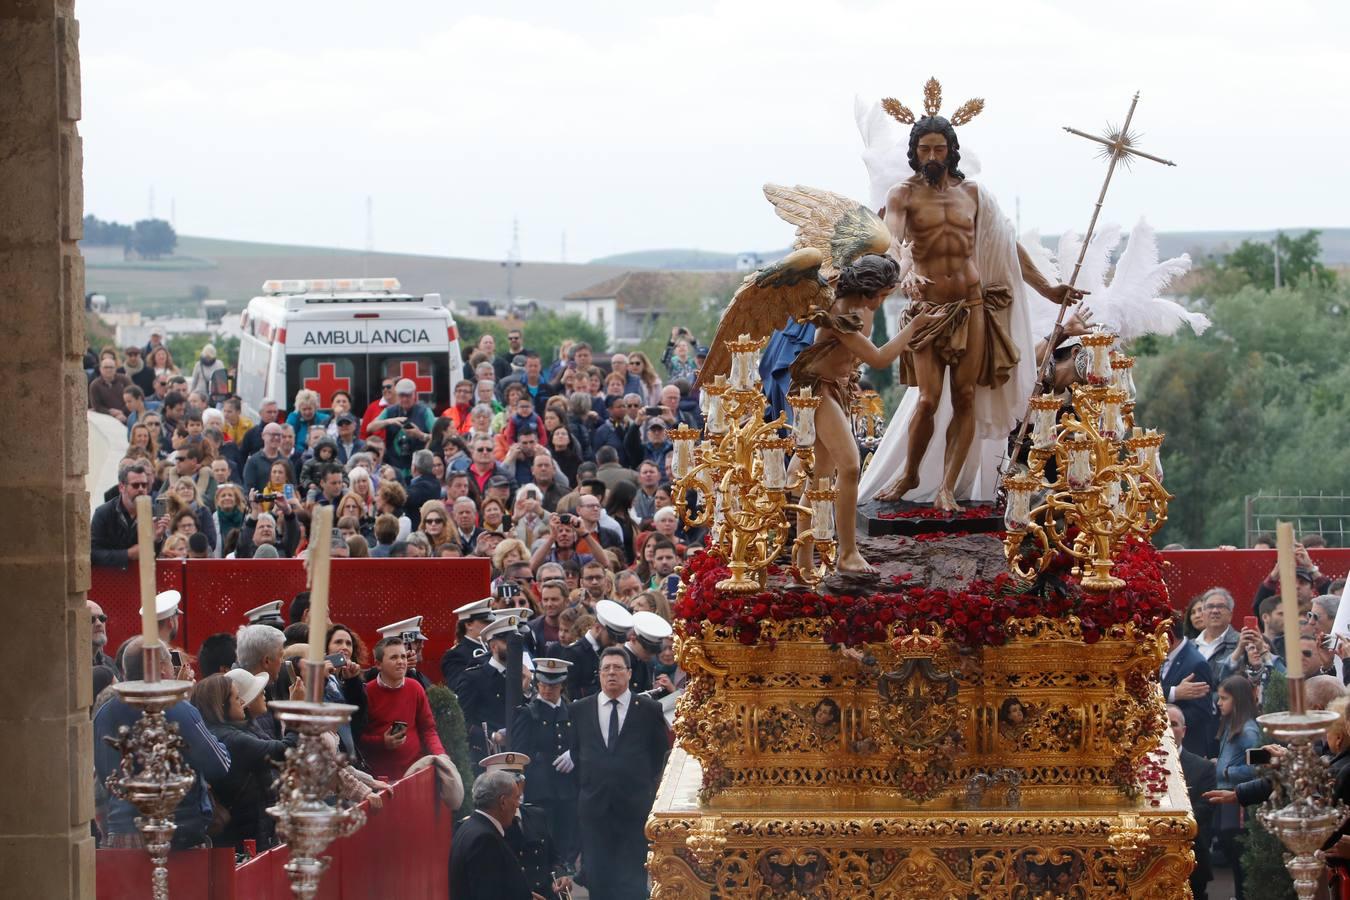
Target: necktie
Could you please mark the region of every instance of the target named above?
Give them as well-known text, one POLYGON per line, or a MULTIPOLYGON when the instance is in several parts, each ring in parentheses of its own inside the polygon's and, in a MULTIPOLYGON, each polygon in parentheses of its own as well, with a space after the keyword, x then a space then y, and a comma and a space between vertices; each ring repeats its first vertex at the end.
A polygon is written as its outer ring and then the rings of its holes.
POLYGON ((611 709, 608 728, 607 743, 608 748, 613 749, 618 739, 620 727, 618 701, 617 699, 611 699, 609 702, 611 709))

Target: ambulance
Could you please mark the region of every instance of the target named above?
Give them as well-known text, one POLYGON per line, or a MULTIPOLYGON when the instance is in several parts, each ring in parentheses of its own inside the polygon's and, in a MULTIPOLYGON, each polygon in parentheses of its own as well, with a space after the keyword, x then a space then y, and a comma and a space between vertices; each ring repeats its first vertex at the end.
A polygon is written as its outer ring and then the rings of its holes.
POLYGON ((438 412, 449 405, 455 383, 463 376, 463 366, 455 318, 439 294, 412 295, 403 292, 396 277, 316 279, 274 279, 264 282, 261 296, 253 297, 242 314, 237 390, 245 405, 255 412, 265 397, 274 399, 284 411, 292 408, 297 391, 310 388, 319 394, 321 408, 330 409, 334 392, 341 390, 351 394, 353 413, 359 418, 368 405, 382 397, 381 384, 388 379, 410 379, 417 387, 419 400, 438 412))

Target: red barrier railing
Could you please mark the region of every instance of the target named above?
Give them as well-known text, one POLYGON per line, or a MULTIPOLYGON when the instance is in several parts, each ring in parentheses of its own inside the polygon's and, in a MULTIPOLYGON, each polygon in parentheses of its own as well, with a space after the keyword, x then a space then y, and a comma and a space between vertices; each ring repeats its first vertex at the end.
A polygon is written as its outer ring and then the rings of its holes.
MULTIPOLYGON (((392 795, 386 794, 381 810, 362 803, 368 821, 355 835, 335 841, 324 853, 332 859, 317 896, 323 900, 367 900, 372 897, 448 897, 448 866, 453 814, 438 798, 434 768, 428 768, 395 784, 392 795)), ((292 894, 284 867, 289 858, 289 849, 281 845, 235 868, 233 848, 177 851, 169 855, 170 893, 174 900, 289 900, 292 894)), ((147 852, 140 850, 100 850, 96 854, 96 900, 118 900, 148 896, 151 871, 147 852)))
MULTIPOLYGON (((1165 574, 1172 606, 1183 609, 1190 599, 1215 586, 1224 587, 1232 593, 1236 602, 1234 615, 1239 625, 1241 617, 1256 614, 1252 607, 1252 601, 1260 585, 1276 565, 1276 550, 1186 550, 1165 552, 1161 554, 1168 564, 1165 574)), ((1310 550, 1310 556, 1323 573, 1334 579, 1345 575, 1350 568, 1350 547, 1310 550)))
MULTIPOLYGON (((422 671, 438 682, 440 654, 454 644, 456 618, 451 610, 489 594, 490 561, 477 558, 450 559, 333 559, 329 617, 355 629, 369 648, 379 638, 377 628, 418 614, 425 617, 421 628, 428 636, 422 671)), ((283 599, 283 619, 293 596, 305 587, 305 574, 301 560, 165 560, 157 564, 157 585, 160 590, 178 589, 184 598, 178 643, 194 654, 207 636, 219 632, 234 633, 245 621, 243 612, 273 600, 283 599)), ((109 653, 139 630, 139 587, 135 569, 93 568, 89 595, 108 615, 109 653)))

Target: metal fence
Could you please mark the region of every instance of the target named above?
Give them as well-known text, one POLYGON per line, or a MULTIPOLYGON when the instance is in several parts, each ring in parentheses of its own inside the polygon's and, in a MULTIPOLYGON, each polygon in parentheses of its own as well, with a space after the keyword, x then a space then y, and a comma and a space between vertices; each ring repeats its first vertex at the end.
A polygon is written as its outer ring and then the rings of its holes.
POLYGON ((1275 532, 1277 521, 1292 522, 1299 536, 1313 533, 1320 534, 1330 547, 1350 547, 1350 495, 1336 494, 1270 494, 1260 492, 1245 497, 1245 520, 1246 546, 1250 547, 1259 535, 1275 532))

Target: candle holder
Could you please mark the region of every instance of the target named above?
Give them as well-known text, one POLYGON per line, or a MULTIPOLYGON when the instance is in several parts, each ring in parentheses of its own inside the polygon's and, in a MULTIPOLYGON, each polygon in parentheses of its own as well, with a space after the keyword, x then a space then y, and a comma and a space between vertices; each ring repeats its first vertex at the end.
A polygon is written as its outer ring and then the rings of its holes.
POLYGON ((1132 360, 1121 355, 1107 356, 1113 337, 1105 332, 1084 335, 1083 342, 1093 354, 1090 384, 1073 386, 1071 409, 1055 420, 1061 405, 1058 399, 1042 396, 1031 401, 1033 445, 1028 454, 1028 471, 1007 474, 1002 482, 1007 496, 1005 553, 1015 576, 1029 581, 1045 571, 1060 552, 1074 560, 1072 574, 1082 576, 1082 586, 1089 591, 1109 591, 1125 584, 1112 574, 1113 560, 1128 538, 1150 539, 1165 522, 1171 496, 1163 487, 1159 451, 1163 435, 1135 427, 1130 391, 1110 385, 1111 374, 1128 373, 1132 360), (1052 479, 1047 463, 1055 461, 1052 479))
POLYGON ((364 812, 340 800, 331 805, 327 798, 337 796, 339 788, 338 770, 347 764, 346 756, 323 739, 325 733, 334 732, 349 721, 357 706, 321 701, 325 673, 324 664, 306 660, 303 664, 307 699, 298 701, 275 701, 268 704, 284 727, 300 733, 296 746, 287 750, 278 782, 278 802, 266 811, 277 820, 277 833, 290 847, 290 860, 284 867, 290 879, 293 895, 301 900, 310 900, 316 896, 321 879, 331 861, 320 853, 334 840, 353 834, 366 822, 364 812))
POLYGON ((1256 721, 1274 738, 1286 744, 1288 752, 1275 773, 1277 788, 1257 814, 1263 826, 1280 840, 1289 851, 1284 862, 1294 882, 1295 891, 1301 900, 1310 900, 1314 897, 1324 863, 1321 848, 1345 818, 1348 809, 1335 798, 1329 770, 1314 748, 1314 743, 1338 717, 1334 712, 1304 709, 1303 694, 1304 680, 1290 678, 1291 711, 1260 715, 1256 721))
POLYGON ((187 697, 194 684, 188 681, 159 680, 161 644, 143 648, 143 680, 117 683, 113 689, 123 701, 141 712, 140 718, 130 727, 122 726, 116 738, 109 736, 104 739, 123 755, 118 770, 109 775, 106 783, 111 794, 134 805, 142 813, 134 820, 152 861, 152 900, 168 900, 169 890, 167 864, 172 838, 176 829, 174 811, 192 786, 196 777, 184 761, 185 742, 176 725, 166 719, 165 710, 187 697))
MULTIPOLYGON (((701 442, 694 430, 675 430, 674 505, 680 521, 693 528, 707 527, 710 532, 710 549, 725 560, 731 576, 716 583, 719 590, 751 594, 765 588, 768 567, 788 548, 793 516, 798 519, 799 536, 792 546, 810 550, 800 537, 815 528, 821 509, 808 502, 794 504, 788 495, 804 491, 813 484, 815 428, 814 413, 821 400, 806 389, 787 397, 795 417, 790 436, 784 415, 765 421, 766 402, 758 375, 757 356, 767 342, 743 337, 727 345, 733 352, 733 376, 730 383, 720 376, 703 390, 709 396, 707 424, 701 442), (696 512, 687 507, 690 491, 700 498, 696 512)), ((826 570, 833 570, 833 526, 828 540, 816 540, 815 548, 826 570)), ((815 577, 816 563, 804 564, 803 578, 815 577)))

